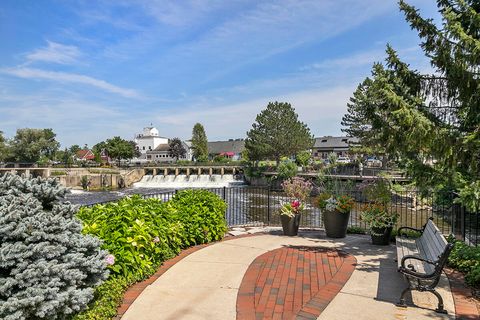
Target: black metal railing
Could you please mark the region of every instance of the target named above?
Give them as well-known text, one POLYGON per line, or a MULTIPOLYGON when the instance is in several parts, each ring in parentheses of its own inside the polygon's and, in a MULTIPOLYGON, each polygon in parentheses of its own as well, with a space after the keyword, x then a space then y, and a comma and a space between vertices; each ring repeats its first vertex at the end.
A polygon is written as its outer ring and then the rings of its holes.
MULTIPOLYGON (((455 193, 435 193, 427 194, 414 191, 398 192, 393 193, 387 209, 391 212, 395 212, 399 215, 397 226, 409 226, 415 228, 420 228, 426 223, 427 219, 432 218, 441 231, 445 234, 450 234, 473 245, 480 245, 480 214, 467 212, 464 207, 454 202, 455 193)), ((279 211, 282 205, 289 200, 283 191, 260 187, 225 187, 221 188, 206 188, 226 201, 228 207, 224 215, 229 226, 281 226, 279 211)), ((316 204, 316 196, 307 199, 301 219, 301 227, 313 229, 323 228, 322 212, 316 204)), ((355 199, 355 203, 350 215, 349 227, 367 229, 367 225, 361 218, 362 207, 368 202, 361 191, 348 191, 347 193, 355 199)), ((154 198, 166 201, 172 198, 177 190, 141 195, 145 198, 154 198)))

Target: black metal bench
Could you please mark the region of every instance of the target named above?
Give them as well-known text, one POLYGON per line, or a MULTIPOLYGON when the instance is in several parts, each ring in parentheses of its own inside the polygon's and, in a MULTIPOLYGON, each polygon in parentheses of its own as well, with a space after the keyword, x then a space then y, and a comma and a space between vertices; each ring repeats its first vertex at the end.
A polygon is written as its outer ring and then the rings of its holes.
POLYGON ((422 292, 432 292, 438 299, 438 306, 435 311, 441 313, 448 313, 444 308, 443 299, 435 289, 440 279, 443 269, 454 244, 449 244, 431 218, 430 218, 421 230, 408 227, 401 227, 398 231, 398 235, 396 241, 398 264, 398 271, 403 274, 408 283, 408 287, 402 292, 398 306, 406 307, 405 298, 406 294, 410 291, 415 290, 422 292), (421 236, 415 239, 409 238, 403 232, 407 230, 420 232, 421 236))

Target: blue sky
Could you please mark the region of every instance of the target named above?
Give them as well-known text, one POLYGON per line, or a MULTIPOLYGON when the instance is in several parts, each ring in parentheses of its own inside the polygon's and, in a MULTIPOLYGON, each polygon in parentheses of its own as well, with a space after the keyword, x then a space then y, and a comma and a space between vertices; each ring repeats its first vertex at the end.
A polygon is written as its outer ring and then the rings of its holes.
MULTIPOLYGON (((288 101, 295 107, 302 121, 306 122, 315 136, 341 134, 340 120, 346 109, 346 103, 359 82, 370 73, 373 62, 383 60, 385 47, 388 42, 398 51, 401 58, 419 70, 429 70, 429 65, 418 47, 419 39, 405 21, 395 0, 326 0, 224 1, 220 0, 164 1, 141 0, 91 1, 3 0, 0 5, 0 129, 10 139, 17 129, 26 127, 53 128, 63 146, 93 144, 116 135, 130 139, 145 126, 153 122, 163 136, 188 139, 195 122, 203 123, 210 140, 244 137, 258 113, 271 101, 288 101)), ((410 0, 425 16, 437 17, 435 0, 410 0)))

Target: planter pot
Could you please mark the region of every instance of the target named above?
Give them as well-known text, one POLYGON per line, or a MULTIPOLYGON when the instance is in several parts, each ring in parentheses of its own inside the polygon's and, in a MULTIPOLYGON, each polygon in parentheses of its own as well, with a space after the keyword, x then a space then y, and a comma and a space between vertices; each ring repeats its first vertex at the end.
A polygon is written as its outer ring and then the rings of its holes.
POLYGON ((342 238, 346 237, 347 228, 350 216, 350 212, 346 213, 342 213, 335 210, 335 211, 322 210, 323 216, 324 225, 326 232, 326 236, 333 238, 342 238))
POLYGON ((290 217, 285 215, 280 215, 284 235, 290 236, 294 236, 298 235, 298 230, 299 228, 301 215, 297 213, 294 217, 290 217))
POLYGON ((390 242, 390 238, 393 227, 384 227, 382 228, 371 228, 371 234, 372 244, 377 245, 388 245, 390 242))

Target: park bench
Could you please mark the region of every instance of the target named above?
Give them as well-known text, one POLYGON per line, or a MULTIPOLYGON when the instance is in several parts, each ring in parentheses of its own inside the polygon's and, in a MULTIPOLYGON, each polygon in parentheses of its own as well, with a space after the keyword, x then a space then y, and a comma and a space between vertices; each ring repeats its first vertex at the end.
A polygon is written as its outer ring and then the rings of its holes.
POLYGON ((435 311, 441 313, 447 313, 444 308, 443 299, 435 289, 440 279, 443 269, 454 244, 449 244, 438 228, 434 223, 431 217, 421 230, 408 227, 401 227, 398 231, 398 235, 396 239, 398 271, 403 274, 408 283, 408 287, 402 292, 398 306, 406 307, 405 298, 406 294, 410 291, 415 290, 422 292, 432 292, 438 299, 438 306, 435 311), (421 237, 414 239, 408 237, 405 233, 407 230, 421 232, 421 237))

